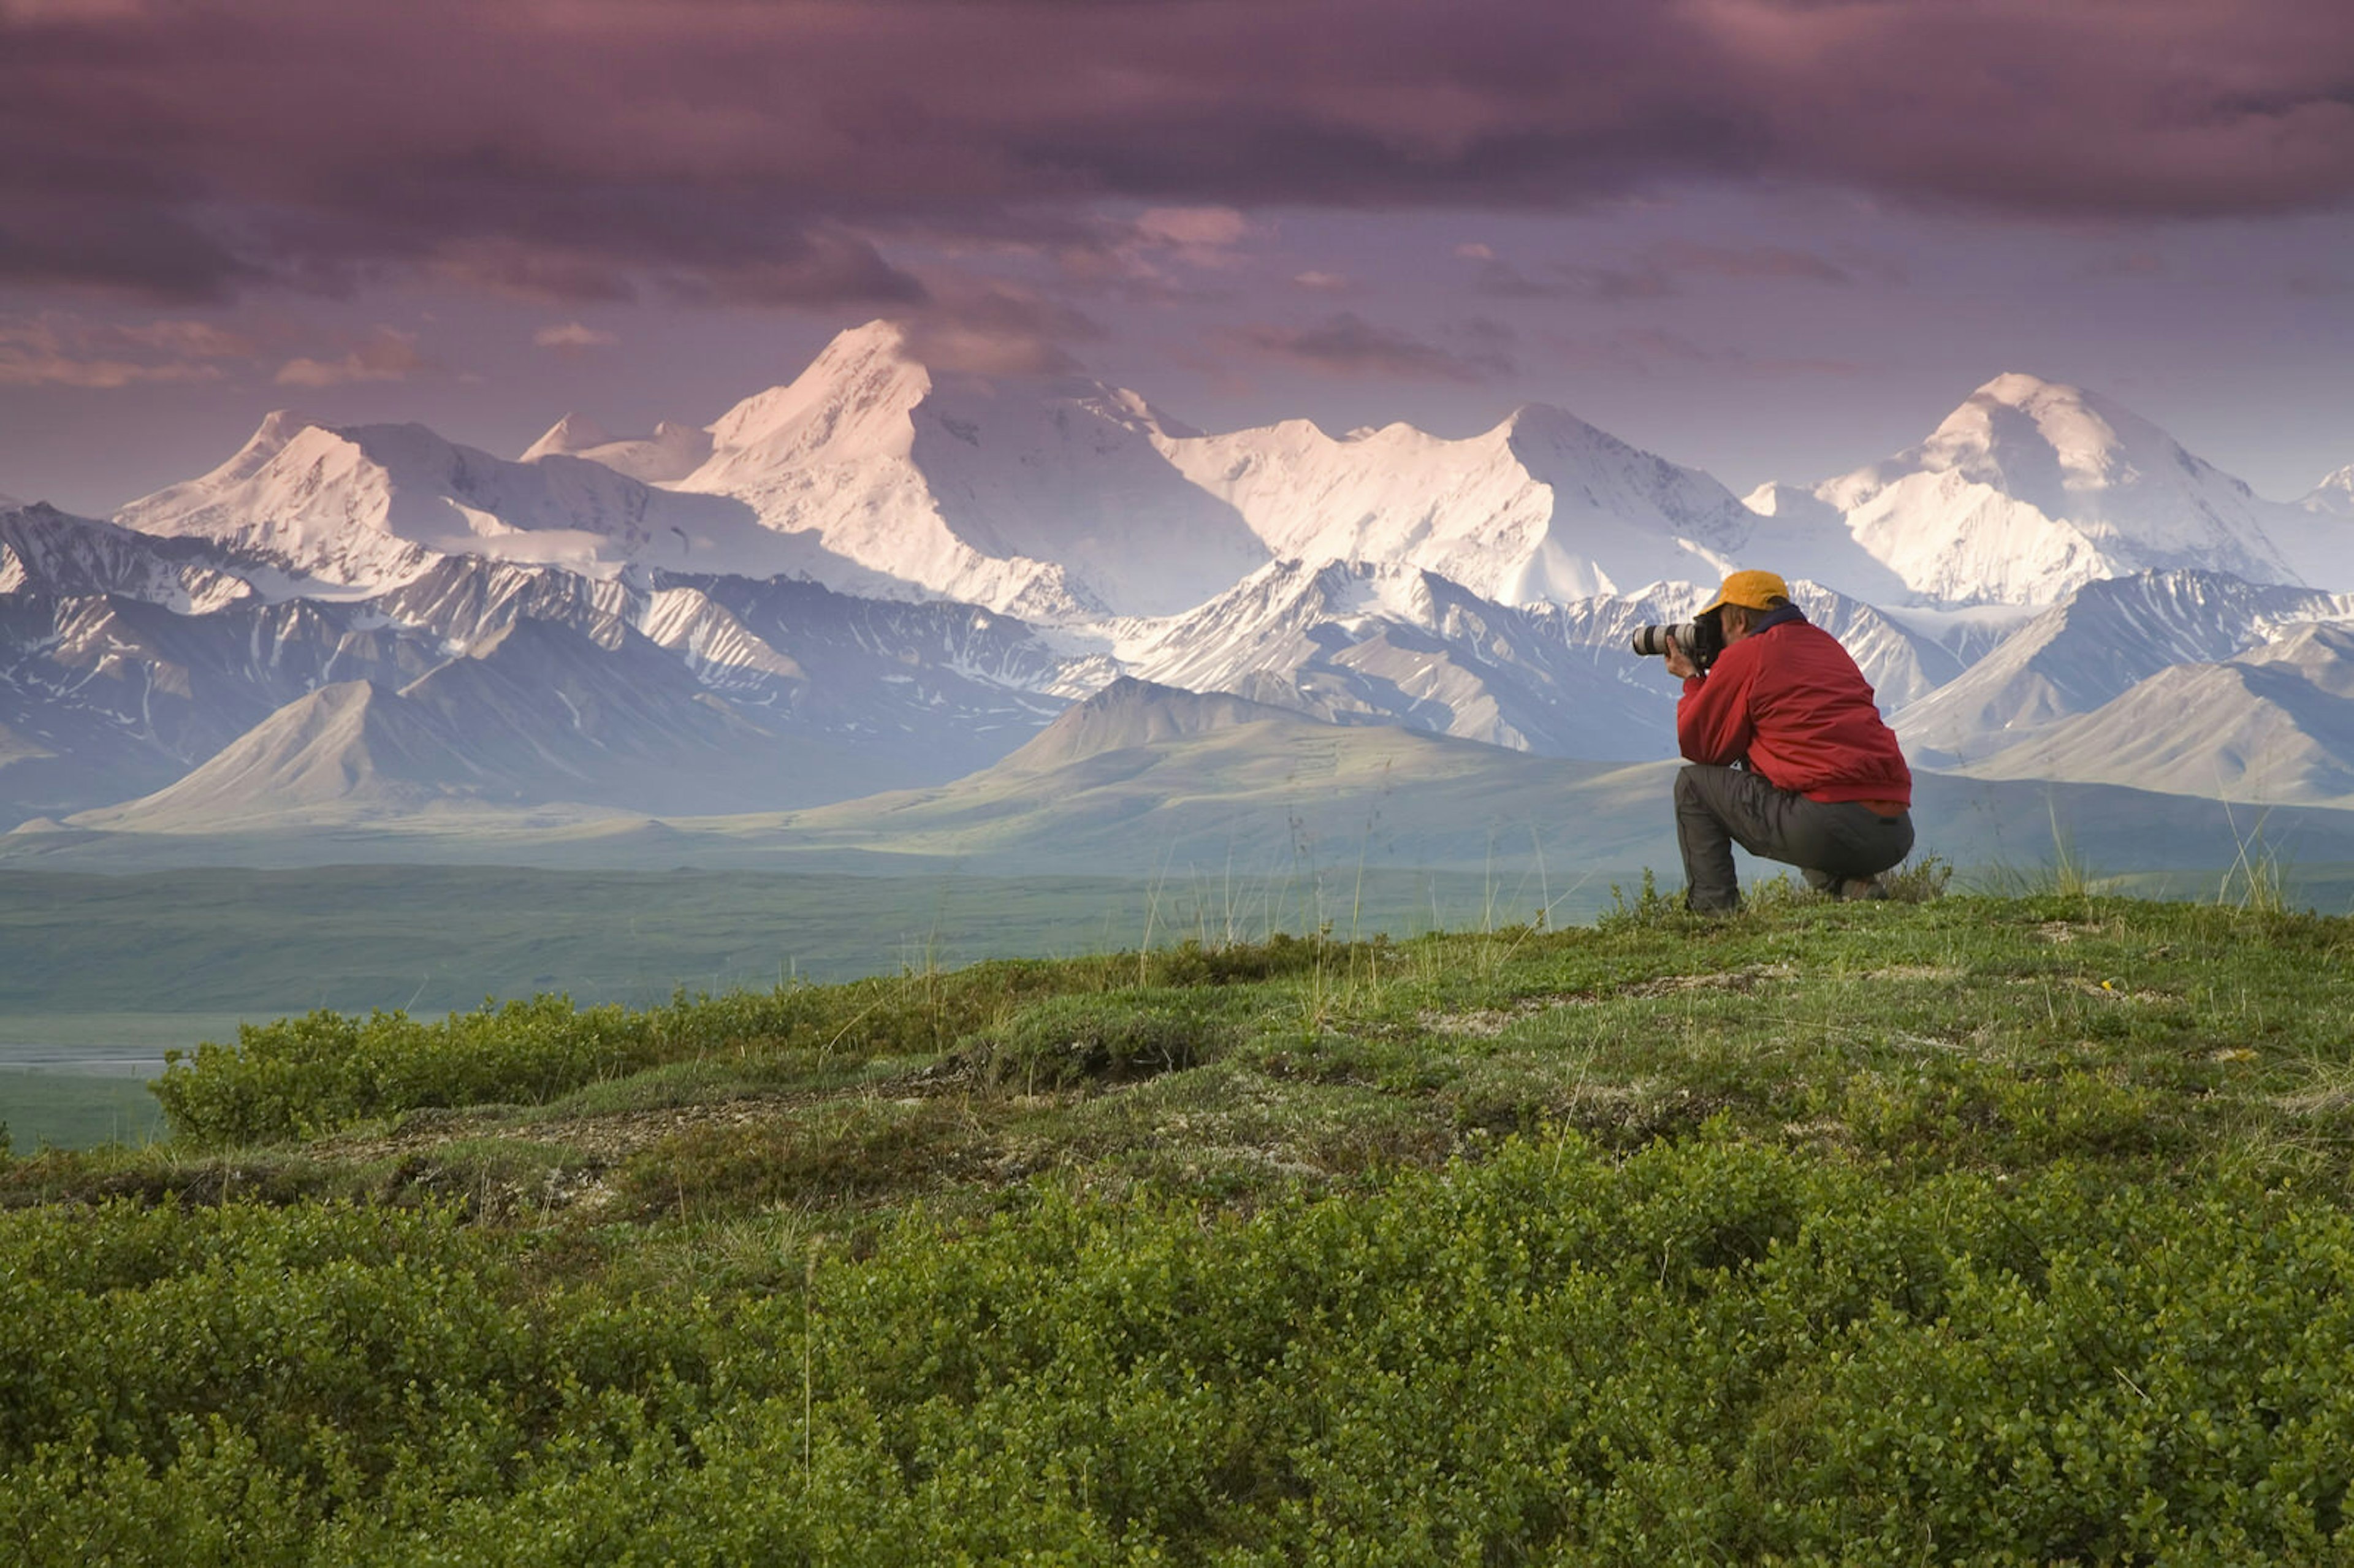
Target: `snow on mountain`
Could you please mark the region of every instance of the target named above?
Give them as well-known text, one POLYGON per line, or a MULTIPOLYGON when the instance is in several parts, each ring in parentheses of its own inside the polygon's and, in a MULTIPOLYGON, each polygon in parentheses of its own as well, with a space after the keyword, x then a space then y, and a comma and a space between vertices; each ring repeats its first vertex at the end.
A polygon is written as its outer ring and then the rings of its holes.
POLYGON ((609 650, 553 621, 524 619, 398 688, 360 679, 324 685, 285 705, 179 780, 142 799, 73 814, 68 825, 99 831, 178 833, 377 820, 453 807, 584 807, 687 813, 775 810, 864 792, 892 781, 848 745, 785 738, 757 727, 701 690, 678 662, 633 632, 609 650))
POLYGON ((0 594, 30 591, 63 596, 118 594, 162 605, 182 614, 199 614, 253 596, 253 587, 236 572, 239 562, 202 541, 161 540, 103 522, 75 517, 44 505, 0 511, 0 594))
MULTIPOLYGON (((835 556, 935 594, 1030 617, 1066 620, 1092 612, 1168 613, 1199 602, 1266 561, 1267 552, 1238 516, 1175 474, 1153 445, 1164 423, 1138 397, 1091 382, 943 376, 906 356, 901 329, 880 321, 839 335, 794 382, 744 400, 712 427, 714 454, 677 488, 741 499, 771 529, 820 541, 835 556)), ((815 570, 830 587, 854 586, 815 570)))
POLYGON ((523 620, 556 623, 610 651, 636 640, 663 650, 677 673, 768 731, 860 747, 871 755, 874 773, 894 786, 945 779, 993 762, 1117 671, 1099 654, 1060 647, 1021 620, 960 603, 864 599, 805 581, 652 573, 644 577, 599 579, 542 567, 453 556, 402 587, 350 608, 355 617, 425 636, 448 653, 484 647, 523 620))
MULTIPOLYGON (((716 702, 754 728, 805 749, 811 766, 787 770, 814 790, 818 758, 844 792, 936 782, 993 763, 1118 671, 1104 654, 1049 639, 1023 622, 964 604, 865 600, 795 580, 648 574, 599 578, 514 562, 448 556, 394 589, 364 599, 269 600, 249 594, 198 613, 67 576, 0 594, 0 827, 33 814, 58 816, 154 790, 228 745, 278 709, 323 686, 358 679, 401 689, 444 662, 498 647, 524 624, 560 627, 585 650, 634 652, 627 666, 656 705, 716 702)), ((212 548, 196 541, 157 540, 94 523, 89 535, 163 559, 212 548)), ((650 772, 644 806, 679 794, 650 772)), ((507 728, 492 726, 475 738, 487 752, 504 745, 507 728)), ((559 660, 535 666, 561 690, 559 660)))
POLYGON ((1969 768, 1975 777, 2079 779, 2257 803, 2302 804, 2354 802, 2354 626, 2306 623, 2224 662, 2180 663, 2154 674, 2097 709, 2068 720, 1969 768))
MULTIPOLYGON (((1688 618, 1728 569, 1771 568, 1856 658, 1916 760, 2106 779, 2103 750, 2186 789, 2192 772, 2293 779, 2286 799, 2325 798, 2332 681, 2262 652, 2301 623, 2354 623, 2354 597, 2266 581, 2354 582, 2354 469, 2290 507, 2263 502, 2133 415, 2079 389, 2009 375, 1984 386, 1918 448, 1810 490, 1768 484, 1741 501, 1713 482, 1541 405, 1464 440, 1394 425, 1334 440, 1304 420, 1205 437, 1100 383, 939 375, 909 358, 899 329, 879 323, 839 335, 795 381, 743 401, 705 432, 669 424, 622 440, 571 414, 511 463, 407 424, 333 428, 275 413, 228 463, 95 523, 39 507, 0 509, 0 814, 89 804, 107 779, 131 795, 243 747, 170 812, 222 807, 232 774, 271 799, 328 789, 340 757, 376 779, 402 745, 448 747, 487 771, 473 784, 421 761, 418 800, 769 802, 760 768, 798 796, 936 781, 991 766, 1121 676, 1206 694, 1204 714, 1254 703, 1346 726, 1393 726, 1556 758, 1660 759, 1673 753, 1674 683, 1626 646, 1636 625, 1688 618), (2167 750, 2126 744, 2115 726, 2165 718, 2165 698, 2183 705, 2167 750), (665 745, 705 777, 667 779, 654 754, 665 745)), ((2307 663, 2337 656, 2320 632, 2296 643, 2307 663)))
POLYGON ((202 613, 183 614, 167 605, 122 594, 69 594, 23 589, 0 595, 0 723, 36 750, 0 759, 0 817, 55 816, 160 789, 285 704, 325 683, 359 678, 398 683, 412 679, 446 656, 436 640, 366 620, 349 606, 243 598, 202 613))
POLYGON ((1627 649, 1573 640, 1571 625, 1548 605, 1517 609, 1488 600, 1437 575, 1405 565, 1275 562, 1189 614, 1109 627, 1113 654, 1126 670, 1149 681, 1202 692, 1224 691, 1337 723, 1395 725, 1554 756, 1649 758, 1672 750, 1673 692, 1654 661, 1647 672, 1627 649))
POLYGON ((877 601, 839 595, 814 583, 663 577, 637 615, 635 625, 685 662, 706 689, 771 728, 843 737, 894 768, 902 782, 932 782, 989 765, 1028 739, 1068 705, 1118 674, 1101 652, 1070 647, 1020 620, 962 603, 877 601))
POLYGON ((2354 465, 2336 471, 2274 520, 2271 533, 2307 582, 2344 589, 2354 588, 2354 465))
POLYGON ((1872 686, 1884 715, 1926 695, 1961 675, 1971 662, 1967 649, 1930 635, 1866 602, 1807 580, 1791 581, 1791 595, 1810 621, 1838 638, 1872 686))
POLYGON ((2302 509, 2320 515, 2354 520, 2354 464, 2329 474, 2297 503, 2302 509))
POLYGON ((326 428, 283 411, 270 415, 243 449, 213 472, 134 502, 115 521, 144 534, 205 538, 276 566, 293 580, 281 591, 378 590, 416 577, 441 556, 466 555, 558 566, 593 575, 610 575, 627 564, 766 575, 836 567, 811 541, 785 539, 760 526, 748 507, 717 496, 676 496, 583 459, 551 454, 531 463, 510 462, 446 440, 419 424, 326 428))
POLYGON ((1187 478, 1240 512, 1277 557, 1308 562, 1373 561, 1432 570, 1490 599, 1511 605, 1625 591, 1662 580, 1715 580, 1731 569, 1752 528, 1752 515, 1716 482, 1636 449, 1557 409, 1532 404, 1482 435, 1449 440, 1399 423, 1336 439, 1304 419, 1214 436, 1161 435, 1160 448, 1187 478))
MULTIPOLYGON (((1837 637, 1857 663, 1884 711, 1892 711, 1958 674, 1967 662, 1951 646, 1860 600, 1817 583, 1800 579, 1788 584, 1794 600, 1809 620, 1837 637)), ((1671 624, 1689 620, 1714 596, 1714 586, 1676 585, 1633 596, 1603 596, 1554 607, 1532 607, 1532 610, 1568 643, 1596 650, 1597 658, 1623 672, 1634 631, 1646 624, 1671 624)), ((1648 684, 1665 665, 1655 659, 1637 659, 1648 684)))
POLYGON ((710 459, 715 446, 709 430, 661 420, 650 437, 615 438, 580 414, 568 414, 522 454, 521 461, 529 464, 547 456, 568 456, 594 461, 647 484, 661 484, 684 479, 710 459))
POLYGON ((2225 661, 2299 621, 2354 620, 2354 597, 2289 587, 2256 585, 2218 573, 2179 570, 2091 582, 2021 627, 1960 676, 1898 712, 1892 722, 1911 757, 1930 768, 1974 764, 2112 701, 2151 675, 2174 665, 2225 661))
POLYGON ((2193 456, 2158 428, 2094 393, 2011 373, 1980 387, 1919 446, 1815 487, 1813 496, 1841 514, 1854 540, 1922 598, 1946 602, 2054 602, 2085 582, 2151 570, 2190 568, 2230 573, 2250 580, 2354 588, 2354 551, 2333 553, 2325 538, 2285 550, 2274 534, 2293 523, 2292 509, 2262 501, 2243 483, 2193 456))
MULTIPOLYGON (((1636 627, 1686 620, 1714 590, 1682 584, 1635 596, 1597 596, 1564 604, 1500 605, 1430 571, 1368 562, 1278 562, 1185 616, 1121 622, 1104 628, 1119 665, 1142 679, 1195 691, 1225 691, 1341 724, 1392 724, 1553 757, 1638 759, 1673 756, 1676 686, 1659 660, 1636 657, 1628 645, 1636 627)), ((1791 588, 1809 618, 1841 638, 1891 709, 1960 673, 1962 662, 1948 650, 1847 596, 1802 581, 1791 588)))
POLYGON ((1768 482, 1744 498, 1744 505, 1757 516, 1741 555, 1744 566, 1772 570, 1794 584, 1802 579, 1822 585, 1850 599, 1883 605, 1903 604, 1914 597, 1908 584, 1893 569, 1866 551, 1849 532, 1842 514, 1815 494, 1790 485, 1768 482))

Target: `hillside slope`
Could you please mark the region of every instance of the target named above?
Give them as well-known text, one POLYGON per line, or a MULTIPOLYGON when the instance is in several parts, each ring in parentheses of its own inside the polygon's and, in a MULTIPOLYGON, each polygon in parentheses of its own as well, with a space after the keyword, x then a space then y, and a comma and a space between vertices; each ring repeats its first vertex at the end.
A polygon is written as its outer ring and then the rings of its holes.
POLYGON ((447 1557, 556 1567, 593 1559, 1110 1562, 1383 1560, 1914 1562, 1951 1562, 2330 1561, 2342 1533, 2354 1419, 2341 1376, 2354 1326, 2345 920, 2061 893, 1852 906, 1795 898, 1725 921, 1684 916, 1640 897, 1594 927, 1500 927, 1381 943, 1286 935, 698 996, 641 1011, 538 997, 426 1022, 390 1012, 264 1022, 175 1064, 159 1085, 177 1143, 0 1161, 0 1262, 17 1351, 1 1361, 0 1529, 35 1562, 156 1558, 152 1543, 236 1540, 239 1558, 350 1564, 447 1557))

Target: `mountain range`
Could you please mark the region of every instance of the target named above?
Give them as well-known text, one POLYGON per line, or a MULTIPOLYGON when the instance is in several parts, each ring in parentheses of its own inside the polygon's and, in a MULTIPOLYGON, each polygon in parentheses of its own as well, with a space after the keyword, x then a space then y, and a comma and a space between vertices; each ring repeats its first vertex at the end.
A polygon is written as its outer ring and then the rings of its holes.
POLYGON ((1723 572, 1747 565, 1783 570, 1803 609, 1853 652, 1918 766, 1956 775, 1952 798, 2036 781, 2285 805, 2354 808, 2354 467, 2292 503, 2268 502, 2102 395, 2012 373, 1981 386, 1918 445, 1847 474, 1735 496, 1715 481, 1542 405, 1460 440, 1395 425, 1333 436, 1302 420, 1212 436, 1187 428, 1132 392, 1075 377, 980 377, 928 368, 885 323, 844 332, 794 379, 745 399, 712 424, 619 438, 572 414, 511 461, 410 425, 331 427, 281 411, 220 467, 95 520, 13 503, 0 510, 0 858, 58 857, 99 842, 389 831, 420 821, 559 825, 763 813, 811 844, 910 845, 1033 842, 1009 825, 1086 797, 1116 814, 1144 797, 1100 786, 1153 747, 1190 748, 1129 777, 1186 781, 1185 823, 1264 799, 1309 754, 1413 780, 1426 816, 1396 852, 1458 856, 1486 807, 1591 797, 1594 781, 1673 756, 1673 682, 1626 649, 1633 628, 1691 614, 1723 572))

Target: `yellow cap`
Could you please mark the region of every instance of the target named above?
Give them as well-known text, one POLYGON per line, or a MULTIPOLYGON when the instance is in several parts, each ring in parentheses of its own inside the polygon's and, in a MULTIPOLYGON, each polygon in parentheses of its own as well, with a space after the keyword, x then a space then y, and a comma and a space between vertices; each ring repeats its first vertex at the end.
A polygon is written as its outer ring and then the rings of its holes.
POLYGON ((1736 571, 1725 578, 1715 599, 1700 613, 1711 613, 1728 603, 1758 609, 1771 609, 1771 599, 1787 600, 1790 597, 1787 584, 1778 575, 1760 570, 1736 571))

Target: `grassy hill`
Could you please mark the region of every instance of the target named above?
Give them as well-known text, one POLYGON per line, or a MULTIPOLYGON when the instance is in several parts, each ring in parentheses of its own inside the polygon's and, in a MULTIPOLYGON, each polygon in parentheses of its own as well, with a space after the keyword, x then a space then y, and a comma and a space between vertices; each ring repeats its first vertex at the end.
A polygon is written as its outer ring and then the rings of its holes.
POLYGON ((1351 944, 1315 937, 936 969, 623 1008, 522 1001, 432 1022, 322 1013, 259 1027, 176 1064, 159 1087, 179 1139, 157 1150, 51 1153, 0 1168, 0 1539, 28 1561, 499 1562, 1897 1562, 2339 1561, 2354 1544, 2354 1049, 2342 980, 2354 920, 2060 894, 1848 906, 1771 888, 1738 918, 1707 921, 1641 897, 1592 925, 1351 944))

